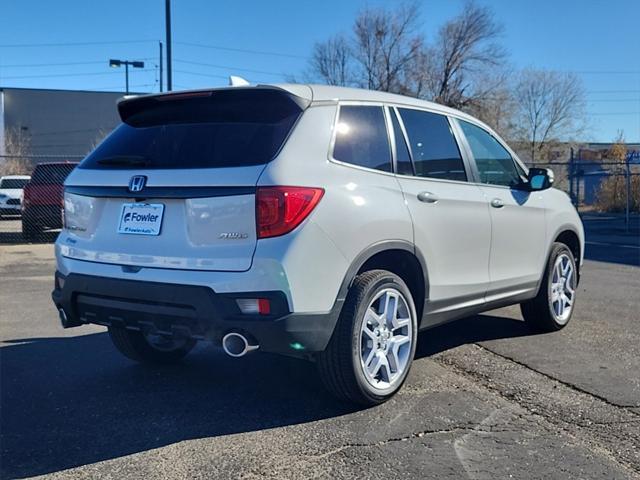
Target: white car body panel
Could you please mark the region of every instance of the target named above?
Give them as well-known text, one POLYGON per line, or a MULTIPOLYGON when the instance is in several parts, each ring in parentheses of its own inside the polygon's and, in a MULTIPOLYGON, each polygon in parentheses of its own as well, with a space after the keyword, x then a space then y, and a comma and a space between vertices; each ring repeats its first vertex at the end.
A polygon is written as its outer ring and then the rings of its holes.
MULTIPOLYGON (((7 211, 15 211, 16 214, 19 214, 21 210, 21 205, 23 198, 23 189, 7 188, 0 188, 0 206, 0 210, 7 211), (20 200, 20 204, 9 204, 8 200, 20 200)), ((13 179, 20 180, 30 180, 30 176, 26 175, 8 175, 6 176, 0 177, 0 187, 1 187, 3 179, 9 180, 13 179)))
POLYGON ((465 311, 471 307, 480 310, 494 300, 535 296, 552 241, 563 231, 570 230, 579 237, 582 262, 584 239, 581 222, 567 196, 553 189, 528 194, 528 200, 521 206, 509 189, 478 184, 408 177, 340 163, 331 158, 333 129, 339 102, 370 102, 381 105, 406 105, 464 119, 490 131, 484 124, 463 113, 428 102, 385 93, 334 87, 298 85, 275 86, 311 101, 279 153, 269 164, 252 167, 170 170, 92 170, 76 168, 65 185, 126 187, 132 175, 146 175, 148 187, 202 187, 291 185, 324 188, 324 196, 308 218, 291 233, 278 237, 256 240, 254 195, 189 199, 144 199, 148 202, 166 205, 162 235, 155 237, 116 234, 118 214, 123 202, 132 202, 132 198, 99 198, 86 232, 63 230, 56 244, 58 268, 63 275, 74 273, 142 281, 209 286, 216 292, 284 291, 292 313, 328 313, 334 306, 354 262, 380 242, 407 244, 425 262, 429 313, 465 311), (417 193, 430 190, 440 198, 434 205, 417 201, 417 193), (220 239, 220 233, 246 232, 247 237, 236 240, 220 239), (506 205, 500 209, 491 208, 490 200, 499 195, 506 205), (126 266, 141 267, 136 271, 127 270, 126 266))

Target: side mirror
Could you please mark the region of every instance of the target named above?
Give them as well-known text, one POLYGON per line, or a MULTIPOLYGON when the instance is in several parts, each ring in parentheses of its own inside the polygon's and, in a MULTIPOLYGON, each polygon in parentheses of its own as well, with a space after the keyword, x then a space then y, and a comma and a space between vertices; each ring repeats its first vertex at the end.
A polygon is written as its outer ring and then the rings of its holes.
POLYGON ((530 191, 537 191, 544 190, 549 188, 553 185, 554 181, 554 174, 551 169, 537 168, 530 168, 528 175, 528 180, 527 184, 530 191))

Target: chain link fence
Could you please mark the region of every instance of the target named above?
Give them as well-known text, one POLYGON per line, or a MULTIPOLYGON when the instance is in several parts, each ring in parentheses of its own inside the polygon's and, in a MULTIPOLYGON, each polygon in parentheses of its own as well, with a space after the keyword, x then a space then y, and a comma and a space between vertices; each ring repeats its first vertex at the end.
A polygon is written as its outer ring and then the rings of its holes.
POLYGON ((83 157, 76 155, 0 155, 0 243, 53 242, 62 226, 63 192, 63 181, 83 157))
POLYGON ((555 187, 563 190, 568 193, 577 209, 582 213, 606 213, 623 215, 628 226, 631 221, 631 217, 640 213, 640 164, 631 162, 591 161, 582 161, 535 163, 536 167, 552 168, 556 176, 555 187))

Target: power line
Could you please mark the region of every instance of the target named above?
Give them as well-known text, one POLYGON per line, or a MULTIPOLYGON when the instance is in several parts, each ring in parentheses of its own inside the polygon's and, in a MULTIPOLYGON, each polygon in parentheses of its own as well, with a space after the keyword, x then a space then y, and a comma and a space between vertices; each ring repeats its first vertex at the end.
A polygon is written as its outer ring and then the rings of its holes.
POLYGON ((226 47, 215 45, 209 45, 196 43, 186 42, 173 42, 176 44, 195 47, 213 49, 227 51, 260 55, 266 55, 302 59, 308 59, 308 57, 306 56, 284 53, 279 52, 255 50, 226 47))
POLYGON ((192 75, 208 77, 219 78, 223 79, 227 79, 230 77, 223 75, 208 74, 204 73, 196 72, 181 70, 174 70, 174 72, 192 75))
POLYGON ((244 71, 252 73, 256 73, 260 74, 271 75, 279 77, 283 77, 283 74, 274 72, 259 70, 250 69, 231 66, 213 64, 176 59, 175 62, 192 65, 203 66, 222 69, 231 70, 244 71))
MULTIPOLYGON (((181 70, 174 70, 174 72, 179 73, 198 76, 212 78, 218 78, 228 80, 230 76, 226 75, 222 75, 212 74, 197 72, 181 70)), ((247 80, 251 83, 269 83, 269 81, 261 80, 253 78, 247 80)))
POLYGON ((118 41, 103 41, 81 42, 71 42, 49 43, 40 43, 18 44, 0 44, 0 48, 12 48, 49 47, 72 46, 106 45, 111 44, 121 44, 140 43, 157 42, 157 40, 122 40, 118 41))
POLYGON ((627 102, 631 103, 640 101, 640 97, 632 99, 600 99, 588 100, 588 102, 627 102))
POLYGON ((634 75, 636 74, 640 74, 640 70, 617 70, 619 71, 611 70, 591 70, 587 71, 567 71, 571 73, 582 74, 630 74, 634 75))
POLYGON ((595 93, 596 94, 600 93, 604 94, 615 93, 640 93, 640 90, 591 90, 593 91, 588 91, 585 93, 591 94, 595 93))
MULTIPOLYGON (((23 68, 40 67, 63 66, 83 65, 98 64, 107 64, 107 60, 98 60, 94 61, 83 61, 73 62, 51 63, 24 64, 18 64, 4 65, 0 64, 0 68, 23 68)), ((156 60, 156 58, 150 57, 143 58, 139 58, 139 60, 156 60)))
MULTIPOLYGON (((50 74, 27 75, 21 76, 1 76, 2 80, 15 79, 44 78, 57 77, 91 76, 110 75, 116 74, 120 74, 120 72, 114 71, 109 71, 107 72, 94 72, 72 73, 50 74)), ((137 72, 148 72, 155 71, 154 69, 138 69, 137 72)))
POLYGON ((590 113, 587 115, 620 115, 618 116, 627 115, 640 115, 640 111, 636 112, 606 112, 590 113))

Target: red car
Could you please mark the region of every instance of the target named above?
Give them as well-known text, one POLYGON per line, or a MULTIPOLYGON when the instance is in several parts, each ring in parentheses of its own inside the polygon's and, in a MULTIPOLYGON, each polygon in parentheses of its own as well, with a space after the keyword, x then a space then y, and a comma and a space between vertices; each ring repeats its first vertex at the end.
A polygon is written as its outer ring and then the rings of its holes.
POLYGON ((77 165, 77 162, 62 162, 58 163, 43 163, 36 166, 29 182, 25 187, 22 208, 22 231, 24 240, 32 240, 39 233, 47 229, 56 229, 62 227, 63 194, 63 185, 66 178, 77 165))

